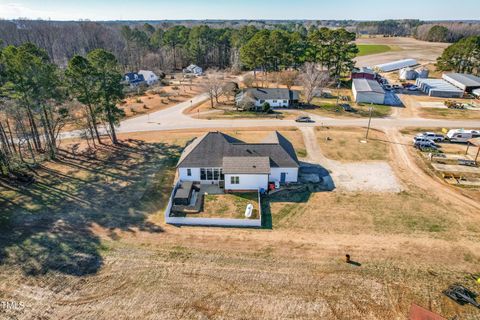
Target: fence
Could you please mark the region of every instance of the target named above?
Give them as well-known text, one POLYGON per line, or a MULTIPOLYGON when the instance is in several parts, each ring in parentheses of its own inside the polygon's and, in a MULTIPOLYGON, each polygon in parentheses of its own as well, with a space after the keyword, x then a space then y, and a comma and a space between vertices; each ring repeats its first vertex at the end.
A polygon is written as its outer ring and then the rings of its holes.
POLYGON ((168 204, 165 211, 165 222, 169 224, 180 225, 205 226, 235 227, 262 227, 262 219, 261 196, 259 191, 258 193, 259 217, 256 219, 239 219, 217 218, 203 218, 181 217, 171 217, 170 214, 173 204, 173 198, 177 189, 179 186, 180 182, 177 182, 174 187, 171 194, 168 204))

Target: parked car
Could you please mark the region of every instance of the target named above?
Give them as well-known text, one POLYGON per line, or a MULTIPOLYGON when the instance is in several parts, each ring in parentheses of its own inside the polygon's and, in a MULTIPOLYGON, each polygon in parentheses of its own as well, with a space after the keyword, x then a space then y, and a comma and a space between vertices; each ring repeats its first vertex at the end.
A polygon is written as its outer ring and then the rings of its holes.
POLYGON ((427 149, 432 149, 437 150, 438 148, 438 147, 433 141, 429 140, 425 141, 419 141, 414 144, 415 147, 418 148, 422 150, 427 149))
POLYGON ((415 85, 411 85, 413 86, 409 86, 407 89, 410 91, 418 91, 418 87, 415 85))
POLYGON ((424 137, 429 139, 435 142, 441 142, 445 140, 445 139, 444 135, 440 134, 437 134, 433 132, 424 132, 419 134, 415 137, 424 137))
POLYGON ((301 116, 299 117, 294 121, 298 122, 307 123, 311 123, 316 122, 308 116, 301 116))
POLYGON ((355 110, 348 104, 341 104, 340 106, 342 107, 344 111, 349 112, 354 112, 355 110))
POLYGON ((392 88, 396 90, 403 88, 399 85, 393 85, 392 88))
POLYGON ((392 90, 392 86, 388 84, 386 84, 382 87, 387 91, 391 91, 392 90))
POLYGON ((424 143, 428 144, 430 143, 436 146, 435 141, 434 141, 430 138, 421 136, 417 136, 413 138, 413 142, 416 146, 416 144, 424 143))

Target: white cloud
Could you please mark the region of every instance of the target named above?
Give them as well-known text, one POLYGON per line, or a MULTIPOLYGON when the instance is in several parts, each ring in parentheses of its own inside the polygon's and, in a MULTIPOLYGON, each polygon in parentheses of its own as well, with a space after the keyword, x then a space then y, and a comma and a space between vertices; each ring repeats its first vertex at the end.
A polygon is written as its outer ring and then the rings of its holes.
POLYGON ((40 18, 45 19, 70 19, 74 18, 67 15, 60 15, 56 12, 44 10, 34 9, 26 6, 20 3, 11 3, 1 4, 0 2, 0 18, 11 19, 23 18, 34 19, 40 18))

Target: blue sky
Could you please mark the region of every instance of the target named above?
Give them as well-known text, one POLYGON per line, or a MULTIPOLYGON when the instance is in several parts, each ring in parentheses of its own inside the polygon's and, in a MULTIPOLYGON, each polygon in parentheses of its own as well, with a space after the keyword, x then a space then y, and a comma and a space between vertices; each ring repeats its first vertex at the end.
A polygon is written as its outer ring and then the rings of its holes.
POLYGON ((12 19, 22 17, 33 19, 39 18, 57 20, 77 20, 81 19, 100 20, 133 20, 218 19, 343 19, 368 20, 380 20, 392 18, 413 18, 431 20, 480 19, 478 0, 420 0, 414 1, 360 0, 188 0, 31 0, 0 0, 0 18, 12 19))

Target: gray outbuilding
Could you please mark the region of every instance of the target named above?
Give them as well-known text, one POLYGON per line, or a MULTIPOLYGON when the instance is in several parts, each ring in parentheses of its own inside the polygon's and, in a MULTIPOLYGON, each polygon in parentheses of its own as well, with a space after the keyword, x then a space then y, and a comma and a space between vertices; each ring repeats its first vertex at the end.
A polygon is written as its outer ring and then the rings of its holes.
POLYGON ((374 80, 362 79, 353 79, 352 86, 352 90, 355 100, 355 102, 360 103, 384 104, 385 98, 385 92, 378 82, 374 80))
POLYGON ((445 80, 466 92, 470 93, 474 90, 480 88, 480 77, 475 76, 470 74, 456 73, 446 73, 441 77, 445 80))
POLYGON ((417 87, 423 92, 433 97, 454 98, 459 98, 463 97, 464 91, 455 86, 448 82, 442 79, 422 79, 418 78, 416 82, 417 87))

